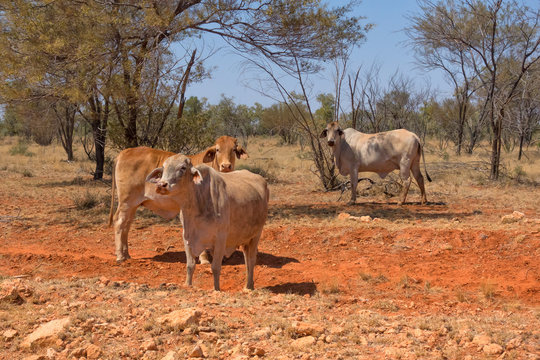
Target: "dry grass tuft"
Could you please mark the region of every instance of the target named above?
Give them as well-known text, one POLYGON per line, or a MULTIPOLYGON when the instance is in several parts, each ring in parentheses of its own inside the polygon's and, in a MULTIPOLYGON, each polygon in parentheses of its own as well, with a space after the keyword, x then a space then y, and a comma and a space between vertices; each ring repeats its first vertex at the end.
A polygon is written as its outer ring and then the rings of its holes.
POLYGON ((480 285, 480 290, 485 300, 492 301, 494 300, 496 293, 497 285, 490 281, 485 281, 487 282, 482 282, 480 285))
POLYGON ((334 294, 338 294, 341 292, 339 284, 337 280, 327 283, 321 283, 319 287, 321 293, 327 295, 334 294))
POLYGON ((76 194, 76 195, 72 197, 73 202, 77 210, 86 210, 91 209, 98 205, 99 203, 99 198, 96 194, 91 192, 87 190, 86 192, 81 195, 82 194, 76 194))

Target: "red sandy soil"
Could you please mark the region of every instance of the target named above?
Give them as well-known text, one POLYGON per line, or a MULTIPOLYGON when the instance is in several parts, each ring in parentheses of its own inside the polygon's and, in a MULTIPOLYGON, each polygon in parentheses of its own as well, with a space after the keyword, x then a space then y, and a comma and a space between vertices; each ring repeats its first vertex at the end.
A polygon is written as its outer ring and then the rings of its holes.
MULTIPOLYGON (((436 203, 421 205, 413 203, 400 207, 393 203, 360 199, 356 205, 346 206, 342 201, 324 200, 330 195, 314 192, 287 200, 286 186, 273 186, 272 191, 279 191, 279 199, 271 201, 269 220, 260 242, 255 278, 255 288, 265 288, 275 293, 313 294, 318 291, 337 291, 352 299, 394 299, 416 309, 426 308, 441 300, 456 300, 456 305, 467 307, 468 302, 458 303, 456 294, 468 294, 476 299, 489 286, 492 297, 502 301, 517 301, 535 306, 540 304, 540 225, 532 221, 500 226, 500 218, 504 211, 492 208, 491 204, 461 199, 452 204, 436 203), (336 217, 342 211, 355 216, 370 215, 377 220, 367 223, 336 217)), ((164 283, 184 284, 185 278, 185 259, 179 221, 165 223, 139 216, 130 232, 130 260, 119 265, 115 263, 113 230, 104 224, 106 215, 104 211, 98 215, 76 211, 67 198, 62 201, 44 195, 41 199, 26 197, 3 191, 0 230, 0 275, 27 275, 44 278, 86 278, 101 277, 157 286, 164 283), (98 217, 93 223, 82 221, 89 216, 98 217)), ((221 275, 222 291, 237 292, 244 286, 245 272, 242 254, 238 251, 224 263, 221 275)), ((212 282, 209 265, 197 265, 193 285, 203 289, 212 289, 212 282)), ((528 209, 526 216, 533 219, 538 215, 528 209)))

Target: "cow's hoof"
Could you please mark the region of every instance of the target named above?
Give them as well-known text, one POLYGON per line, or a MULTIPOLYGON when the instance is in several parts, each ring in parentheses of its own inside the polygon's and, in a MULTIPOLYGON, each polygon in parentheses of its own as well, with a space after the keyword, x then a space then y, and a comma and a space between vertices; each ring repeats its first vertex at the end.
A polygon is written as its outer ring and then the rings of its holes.
POLYGON ((116 262, 118 265, 123 263, 128 259, 126 258, 122 258, 120 259, 116 259, 116 262))

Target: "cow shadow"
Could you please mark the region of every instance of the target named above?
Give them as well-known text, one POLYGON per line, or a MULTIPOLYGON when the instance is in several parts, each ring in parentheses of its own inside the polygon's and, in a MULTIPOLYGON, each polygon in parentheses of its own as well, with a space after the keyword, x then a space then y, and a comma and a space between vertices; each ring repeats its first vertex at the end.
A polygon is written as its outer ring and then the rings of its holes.
MULTIPOLYGON (((277 256, 268 253, 260 252, 257 255, 257 260, 256 264, 278 269, 289 263, 299 263, 299 260, 291 257, 277 256)), ((187 261, 185 251, 172 251, 157 255, 147 259, 158 262, 171 263, 186 263, 187 261)), ((229 266, 242 265, 245 263, 243 253, 240 251, 236 251, 228 258, 223 260, 222 266, 229 266)))
POLYGON ((391 221, 402 220, 431 220, 444 219, 449 220, 459 217, 466 217, 478 215, 478 211, 448 211, 447 203, 441 202, 429 202, 423 205, 419 202, 408 202, 401 206, 397 206, 397 202, 358 202, 354 204, 339 203, 313 204, 275 204, 269 208, 269 220, 278 221, 285 219, 289 220, 310 218, 316 220, 323 220, 335 218, 340 212, 345 212, 353 216, 363 216, 368 215, 374 218, 379 218, 391 221))
POLYGON ((275 294, 294 294, 303 296, 308 294, 313 295, 317 292, 316 284, 312 282, 300 282, 298 283, 287 283, 271 286, 264 287, 263 289, 267 290, 275 294))

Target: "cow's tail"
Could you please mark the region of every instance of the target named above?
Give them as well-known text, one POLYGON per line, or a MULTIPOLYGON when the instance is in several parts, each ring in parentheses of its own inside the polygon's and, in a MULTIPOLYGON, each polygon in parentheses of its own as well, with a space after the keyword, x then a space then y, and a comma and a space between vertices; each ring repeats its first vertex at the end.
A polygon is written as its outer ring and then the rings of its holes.
POLYGON ((113 222, 114 212, 113 213, 114 208, 115 188, 115 171, 116 163, 115 163, 112 170, 112 180, 111 199, 110 208, 108 224, 109 228, 111 226, 113 222))
POLYGON ((430 182, 432 182, 432 180, 429 175, 427 171, 425 160, 425 157, 423 147, 424 146, 420 145, 420 149, 423 160, 424 168, 427 180, 430 182))

